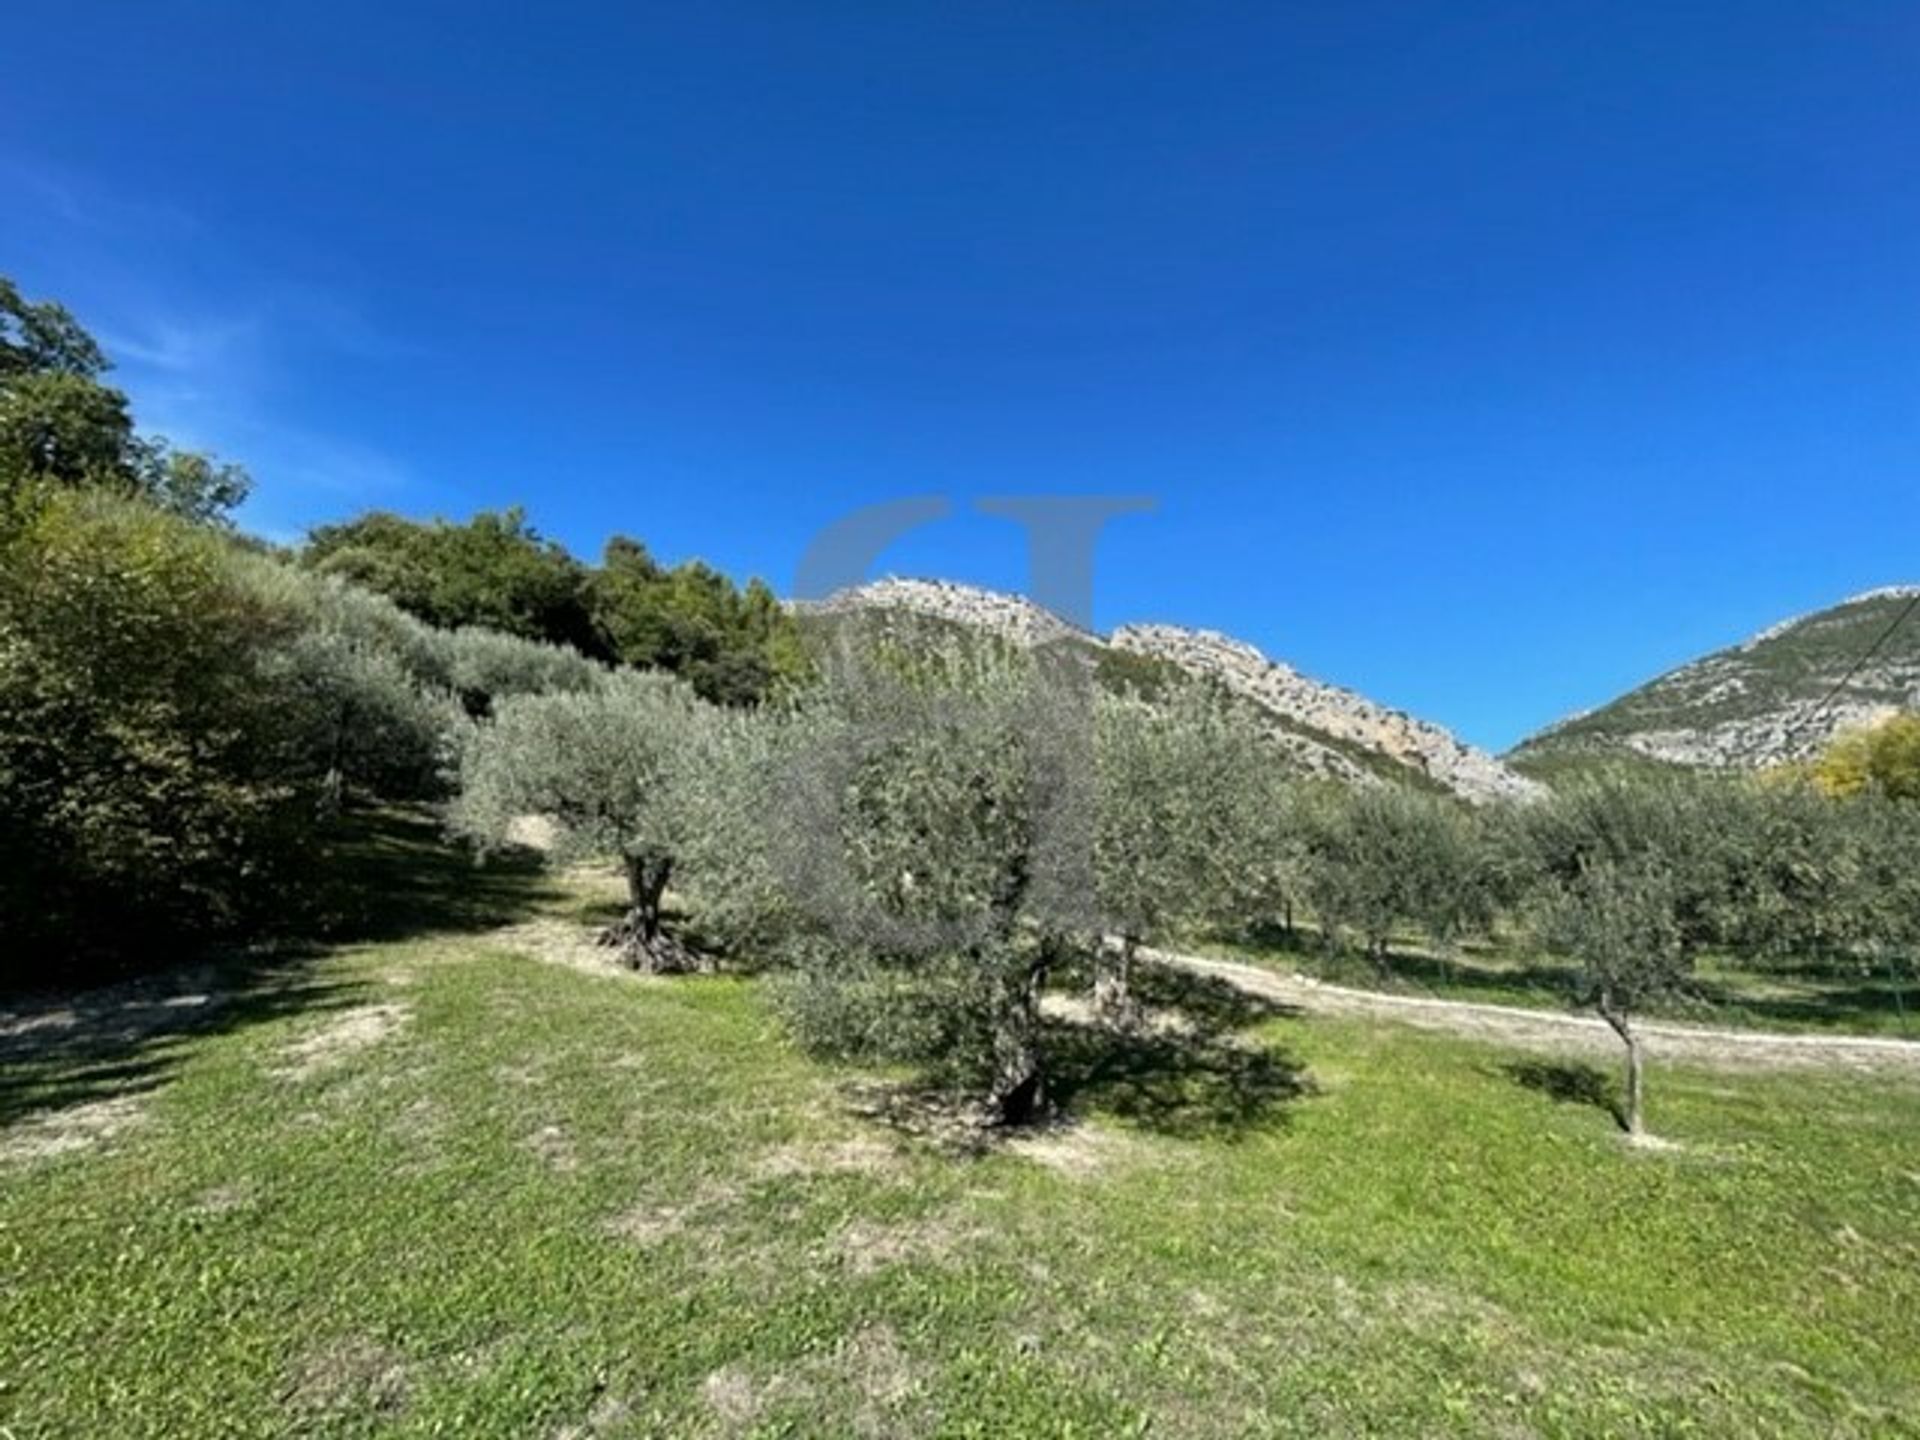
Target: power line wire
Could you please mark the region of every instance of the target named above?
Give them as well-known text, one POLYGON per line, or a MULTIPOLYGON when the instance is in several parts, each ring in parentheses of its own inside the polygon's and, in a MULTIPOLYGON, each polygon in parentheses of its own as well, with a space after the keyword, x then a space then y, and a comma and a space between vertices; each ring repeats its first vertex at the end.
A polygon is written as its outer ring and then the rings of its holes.
POLYGON ((1920 607, 1920 589, 1917 589, 1900 611, 1868 648, 1859 655, 1847 670, 1810 711, 1790 728, 1783 741, 1782 753, 1791 755, 1793 744, 1806 729, 1820 717, 1867 663, 1879 652, 1900 628, 1920 607))

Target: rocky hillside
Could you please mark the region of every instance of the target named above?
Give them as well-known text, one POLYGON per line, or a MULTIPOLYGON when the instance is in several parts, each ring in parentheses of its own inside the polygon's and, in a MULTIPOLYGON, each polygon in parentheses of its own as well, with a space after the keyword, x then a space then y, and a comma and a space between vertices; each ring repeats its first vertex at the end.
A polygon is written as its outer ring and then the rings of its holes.
POLYGON ((1022 596, 945 581, 890 577, 840 591, 823 601, 798 603, 801 613, 826 614, 898 610, 986 632, 1023 646, 1066 639, 1077 639, 1098 643, 1098 637, 1022 596))
POLYGON ((1913 613, 1920 587, 1904 586, 1866 592, 1827 609, 1781 622, 1739 644, 1683 665, 1598 709, 1564 720, 1525 741, 1505 758, 1525 772, 1542 775, 1602 759, 1635 758, 1692 766, 1756 768, 1808 756, 1840 731, 1878 720, 1900 708, 1920 708, 1920 613, 1913 613))
POLYGON ((1358 783, 1398 778, 1449 790, 1474 801, 1526 797, 1538 788, 1488 754, 1463 743, 1442 728, 1379 705, 1351 691, 1317 681, 1272 660, 1252 646, 1220 634, 1155 624, 1125 626, 1104 638, 1073 625, 1025 598, 944 581, 886 579, 843 591, 828 600, 800 607, 815 616, 903 613, 987 633, 1019 645, 1061 641, 1083 646, 1105 679, 1148 686, 1184 675, 1209 679, 1260 710, 1272 723, 1275 737, 1304 771, 1358 783))
POLYGON ((1137 624, 1118 628, 1107 642, 1113 647, 1170 661, 1187 672, 1212 678, 1234 693, 1271 712, 1284 715, 1317 732, 1384 757, 1472 800, 1527 798, 1537 787, 1489 754, 1463 742, 1442 727, 1376 703, 1352 691, 1313 679, 1269 658, 1252 645, 1218 633, 1161 624, 1137 624))

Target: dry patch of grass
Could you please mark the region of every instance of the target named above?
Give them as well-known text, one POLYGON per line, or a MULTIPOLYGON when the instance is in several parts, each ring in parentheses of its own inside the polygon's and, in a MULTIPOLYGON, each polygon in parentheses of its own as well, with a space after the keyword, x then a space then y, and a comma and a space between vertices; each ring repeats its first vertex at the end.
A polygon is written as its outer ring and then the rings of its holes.
POLYGON ((579 1172, 581 1164, 571 1137, 563 1126, 555 1123, 548 1123, 539 1127, 526 1138, 525 1145, 542 1162, 557 1173, 570 1174, 579 1172))
POLYGON ((980 1227, 949 1218, 933 1217, 896 1224, 881 1223, 861 1218, 852 1219, 834 1235, 827 1253, 841 1260, 853 1274, 864 1276, 903 1264, 952 1264, 988 1236, 980 1227))
POLYGON ((916 1413, 915 1400, 925 1389, 926 1370, 907 1353, 891 1326, 876 1323, 855 1328, 840 1339, 830 1353, 804 1359, 780 1372, 756 1372, 739 1365, 727 1365, 710 1373, 700 1385, 701 1398, 723 1434, 748 1434, 764 1421, 771 1426, 775 1409, 825 1407, 844 1417, 845 1432, 869 1440, 926 1433, 934 1423, 931 1414, 916 1413))
POLYGON ((144 1096, 128 1094, 41 1112, 15 1125, 0 1141, 0 1162, 30 1162, 97 1146, 114 1138, 140 1123, 145 1117, 144 1096))
POLYGON ((367 1338, 358 1336, 330 1342, 307 1351, 295 1362, 283 1398, 289 1410, 308 1419, 338 1421, 350 1416, 392 1417, 405 1409, 409 1393, 408 1366, 395 1352, 367 1338))
POLYGON ((1119 1167, 1136 1165, 1150 1158, 1150 1149, 1144 1140, 1109 1127, 1079 1123, 1063 1123, 1027 1134, 1008 1137, 1003 1148, 1009 1153, 1073 1180, 1095 1179, 1119 1167))
POLYGON ((896 1171, 902 1166, 902 1158, 897 1148, 876 1138, 857 1136, 830 1142, 804 1142, 781 1146, 765 1153, 755 1167, 755 1174, 762 1178, 780 1178, 828 1174, 884 1174, 896 1171))
POLYGON ((309 1079, 341 1066, 397 1034, 411 1019, 411 1007, 402 1003, 382 1003, 359 1007, 336 1015, 319 1028, 289 1044, 283 1052, 282 1064, 272 1072, 279 1078, 298 1081, 309 1079))

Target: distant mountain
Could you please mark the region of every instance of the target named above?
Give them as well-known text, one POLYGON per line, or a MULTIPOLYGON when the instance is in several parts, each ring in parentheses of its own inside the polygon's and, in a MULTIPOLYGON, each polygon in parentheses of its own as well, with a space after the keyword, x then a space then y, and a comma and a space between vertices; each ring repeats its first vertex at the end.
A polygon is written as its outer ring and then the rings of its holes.
POLYGON ((1199 677, 1217 683, 1268 719, 1276 738, 1303 771, 1354 782, 1401 781, 1449 791, 1475 801, 1530 797, 1539 787, 1485 752, 1464 744, 1441 727, 1379 705, 1353 692, 1306 677, 1250 645, 1221 634, 1161 624, 1129 625, 1106 638, 1074 625, 1024 598, 951 582, 892 578, 858 586, 798 608, 810 616, 907 615, 925 622, 988 633, 1020 646, 1059 641, 1083 648, 1103 680, 1151 689, 1181 677, 1199 677))
POLYGON ((1908 614, 1920 587, 1900 586, 1866 592, 1827 609, 1778 623, 1737 645, 1685 664, 1597 709, 1563 720, 1523 742, 1504 758, 1522 772, 1539 777, 1612 760, 1647 761, 1698 767, 1759 768, 1813 754, 1841 731, 1872 722, 1903 708, 1920 708, 1920 613, 1908 614))

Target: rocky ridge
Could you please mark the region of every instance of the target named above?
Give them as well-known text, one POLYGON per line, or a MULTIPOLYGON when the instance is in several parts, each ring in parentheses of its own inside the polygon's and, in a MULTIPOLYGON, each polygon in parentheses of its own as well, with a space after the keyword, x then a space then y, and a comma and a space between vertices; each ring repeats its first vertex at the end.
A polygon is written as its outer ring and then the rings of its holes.
POLYGON ((1065 640, 1082 644, 1092 655, 1135 656, 1216 683, 1273 718, 1275 738, 1303 770, 1355 783, 1366 783, 1403 770, 1476 802, 1529 798, 1540 786, 1436 725, 1378 704, 1350 690, 1318 681, 1266 656, 1254 646, 1221 634, 1163 624, 1128 624, 1106 638, 1074 625, 1023 597, 952 582, 897 578, 874 581, 798 607, 803 613, 830 614, 899 610, 982 631, 1023 646, 1065 640))
POLYGON ((1351 690, 1319 681, 1269 657, 1252 645, 1217 632, 1160 624, 1133 624, 1116 629, 1107 642, 1114 647, 1170 661, 1190 673, 1214 679, 1235 694, 1315 730, 1382 755, 1429 778, 1464 797, 1475 800, 1524 799, 1537 795, 1540 786, 1512 771, 1490 754, 1463 742, 1442 727, 1379 704, 1351 690))

